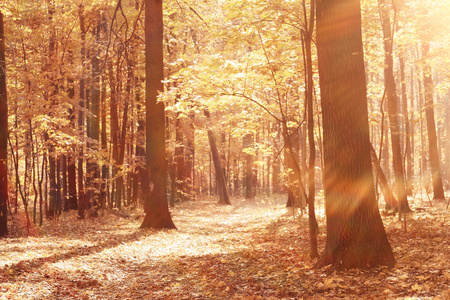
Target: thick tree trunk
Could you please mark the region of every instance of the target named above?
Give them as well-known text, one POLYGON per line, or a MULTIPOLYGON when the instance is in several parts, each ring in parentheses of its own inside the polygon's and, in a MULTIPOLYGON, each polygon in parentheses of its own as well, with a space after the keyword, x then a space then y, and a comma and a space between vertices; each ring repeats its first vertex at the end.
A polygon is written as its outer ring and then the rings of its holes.
POLYGON ((7 166, 7 150, 8 128, 8 109, 7 100, 6 77, 5 47, 5 39, 3 21, 3 15, 0 11, 0 237, 4 237, 8 236, 7 219, 8 185, 7 166))
POLYGON ((391 267, 396 263, 385 232, 379 212, 375 194, 370 154, 370 144, 364 63, 361 30, 360 0, 343 0, 339 1, 317 0, 317 42, 323 122, 324 180, 327 222, 327 233, 325 249, 316 266, 320 267, 332 264, 336 270, 355 268, 369 268, 381 265, 391 267))
MULTIPOLYGON (((445 199, 442 178, 441 174, 439 156, 438 151, 436 130, 434 113, 433 94, 433 85, 431 71, 431 67, 426 63, 423 71, 424 81, 425 110, 426 123, 427 127, 429 151, 430 166, 432 178, 434 197, 434 199, 438 199, 442 200, 445 199)), ((429 48, 429 43, 422 44, 422 55, 426 58, 428 54, 429 48)))
POLYGON ((165 114, 164 103, 157 101, 158 93, 162 92, 164 88, 162 81, 164 77, 163 52, 163 21, 162 0, 145 0, 145 43, 146 65, 146 159, 148 178, 146 183, 148 190, 145 201, 145 217, 140 228, 162 228, 175 229, 168 207, 167 190, 167 163, 165 143, 165 114))

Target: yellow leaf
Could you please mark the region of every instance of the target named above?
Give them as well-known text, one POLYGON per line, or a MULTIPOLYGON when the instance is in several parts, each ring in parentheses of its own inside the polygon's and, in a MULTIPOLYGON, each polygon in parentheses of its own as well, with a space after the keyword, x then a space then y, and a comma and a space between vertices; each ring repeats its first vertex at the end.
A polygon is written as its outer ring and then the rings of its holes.
POLYGON ((328 289, 335 288, 337 286, 334 282, 333 284, 333 279, 331 278, 329 279, 325 279, 324 283, 324 287, 328 289))

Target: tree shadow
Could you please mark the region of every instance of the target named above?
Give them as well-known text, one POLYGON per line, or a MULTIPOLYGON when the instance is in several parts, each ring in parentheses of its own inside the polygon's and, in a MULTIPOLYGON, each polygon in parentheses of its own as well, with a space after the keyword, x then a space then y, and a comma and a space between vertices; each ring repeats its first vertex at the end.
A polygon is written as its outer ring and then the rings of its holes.
POLYGON ((120 245, 137 241, 143 238, 157 233, 157 230, 144 229, 140 229, 128 234, 120 234, 108 235, 109 240, 90 246, 79 246, 75 247, 71 250, 51 255, 46 257, 42 257, 19 261, 19 262, 6 265, 0 269, 0 275, 11 274, 11 270, 15 276, 7 276, 10 281, 18 281, 18 275, 25 273, 29 273, 41 267, 47 263, 51 264, 77 257, 86 256, 102 252, 106 249, 110 249, 120 245))

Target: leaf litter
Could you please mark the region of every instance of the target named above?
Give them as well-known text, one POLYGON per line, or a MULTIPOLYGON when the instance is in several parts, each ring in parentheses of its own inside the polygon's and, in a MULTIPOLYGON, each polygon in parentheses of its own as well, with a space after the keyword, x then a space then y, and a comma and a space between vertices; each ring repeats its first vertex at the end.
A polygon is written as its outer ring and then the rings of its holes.
MULTIPOLYGON (((232 206, 217 205, 214 197, 182 203, 172 209, 172 217, 179 230, 148 230, 138 229, 144 214, 139 210, 129 210, 120 215, 108 210, 102 211, 99 217, 79 220, 75 212, 63 213, 57 220, 45 222, 42 228, 34 228, 34 236, 22 238, 16 221, 12 237, 0 240, 0 299, 362 299, 450 299, 450 232, 449 211, 445 210, 445 203, 438 203, 407 216, 406 226, 395 217, 383 216, 385 227, 398 262, 394 269, 379 268, 368 271, 354 270, 337 273, 328 268, 313 269, 314 262, 308 256, 308 219, 286 208, 284 197, 278 196, 250 201, 235 198, 232 206)), ((319 249, 323 249, 325 240, 323 207, 318 212, 320 228, 319 249)))

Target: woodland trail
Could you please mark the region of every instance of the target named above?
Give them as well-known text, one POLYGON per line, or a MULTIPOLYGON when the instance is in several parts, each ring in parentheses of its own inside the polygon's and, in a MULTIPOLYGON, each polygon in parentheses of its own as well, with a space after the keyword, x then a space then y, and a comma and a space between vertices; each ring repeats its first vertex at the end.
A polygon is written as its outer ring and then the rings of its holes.
MULTIPOLYGON (((250 202, 240 199, 232 199, 233 206, 219 206, 213 198, 180 204, 171 211, 178 230, 160 231, 138 229, 142 218, 142 211, 125 211, 120 215, 106 210, 97 218, 78 220, 75 212, 62 215, 59 220, 48 222, 41 228, 35 228, 33 237, 16 237, 0 240, 0 299, 302 299, 450 299, 450 231, 449 212, 442 208, 445 204, 439 204, 408 216, 406 232, 397 218, 384 217, 384 223, 398 262, 396 268, 389 270, 382 268, 369 271, 353 270, 341 273, 331 272, 327 269, 315 270, 308 256, 308 240, 307 219, 292 213, 284 207, 285 197, 271 197, 250 202)), ((324 219, 319 217, 320 225, 319 248, 323 249, 325 236, 324 219)), ((17 231, 23 220, 16 218, 14 225, 17 231)))

